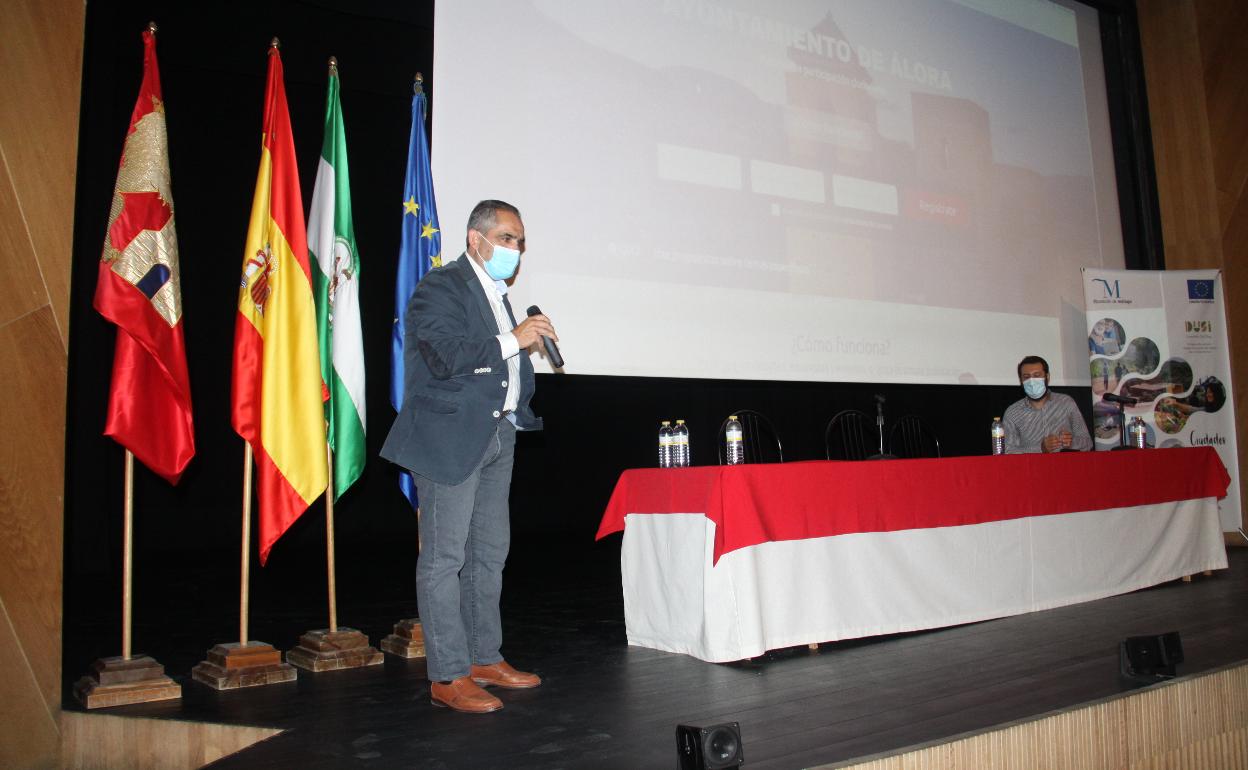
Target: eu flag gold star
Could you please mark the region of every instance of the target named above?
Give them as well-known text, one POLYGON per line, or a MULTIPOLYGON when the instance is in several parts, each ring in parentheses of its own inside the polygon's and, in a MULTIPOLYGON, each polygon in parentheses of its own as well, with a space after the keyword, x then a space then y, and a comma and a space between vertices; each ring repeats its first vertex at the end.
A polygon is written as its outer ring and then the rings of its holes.
POLYGON ((433 255, 431 258, 431 263, 432 267, 437 268, 442 267, 442 260, 440 255, 433 255))
POLYGON ((414 195, 403 203, 405 212, 414 215, 418 215, 419 205, 416 203, 414 195))
POLYGON ((439 232, 438 228, 433 227, 431 223, 425 223, 422 228, 421 236, 419 237, 426 238, 431 238, 433 234, 439 232))

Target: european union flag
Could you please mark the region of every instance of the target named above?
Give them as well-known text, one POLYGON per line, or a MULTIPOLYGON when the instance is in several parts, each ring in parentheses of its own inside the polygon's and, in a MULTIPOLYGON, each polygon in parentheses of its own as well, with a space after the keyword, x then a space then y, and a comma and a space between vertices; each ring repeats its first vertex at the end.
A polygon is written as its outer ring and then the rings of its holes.
MULTIPOLYGON (((418 283, 432 268, 441 266, 440 239, 425 127, 426 98, 422 88, 423 79, 417 74, 412 102, 412 116, 403 199, 402 231, 398 262, 395 295, 395 311, 392 329, 391 403, 396 412, 401 408, 404 398, 404 316, 407 305, 418 283)), ((414 479, 404 470, 400 475, 400 487, 414 509, 418 505, 414 479)))
POLYGON ((1188 279, 1187 283, 1189 300, 1213 300, 1214 279, 1188 279))

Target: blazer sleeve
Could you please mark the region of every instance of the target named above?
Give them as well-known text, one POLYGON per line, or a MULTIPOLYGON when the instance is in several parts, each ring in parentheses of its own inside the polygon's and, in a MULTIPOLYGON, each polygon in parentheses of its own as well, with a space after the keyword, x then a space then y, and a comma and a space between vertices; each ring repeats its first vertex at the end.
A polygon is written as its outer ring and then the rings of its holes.
POLYGON ((436 271, 421 281, 405 312, 405 327, 434 378, 443 379, 472 374, 481 367, 495 369, 505 365, 496 332, 486 328, 466 285, 456 286, 457 278, 443 274, 433 281, 436 271))

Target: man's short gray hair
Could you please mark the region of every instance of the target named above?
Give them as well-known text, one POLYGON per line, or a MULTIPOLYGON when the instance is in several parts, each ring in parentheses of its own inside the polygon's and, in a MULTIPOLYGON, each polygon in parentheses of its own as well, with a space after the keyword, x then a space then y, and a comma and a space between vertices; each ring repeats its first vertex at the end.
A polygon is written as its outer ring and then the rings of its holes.
POLYGON ((497 214, 500 210, 514 214, 517 218, 521 218, 519 210, 511 204, 498 200, 484 200, 476 204, 469 217, 467 226, 467 230, 475 230, 483 234, 493 228, 497 223, 497 214))

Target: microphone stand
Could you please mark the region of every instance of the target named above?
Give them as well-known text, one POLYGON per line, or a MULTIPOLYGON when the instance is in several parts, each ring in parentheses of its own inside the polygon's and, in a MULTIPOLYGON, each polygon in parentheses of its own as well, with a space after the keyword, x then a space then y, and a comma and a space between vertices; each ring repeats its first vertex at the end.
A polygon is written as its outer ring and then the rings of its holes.
POLYGON ((1125 405, 1120 402, 1116 404, 1117 408, 1117 415, 1116 419, 1119 429, 1119 442, 1118 446, 1112 448, 1118 450, 1130 449, 1127 439, 1125 427, 1125 405))
POLYGON ((1129 443, 1126 430, 1125 413, 1126 406, 1130 405, 1134 406, 1138 403, 1138 399, 1126 397, 1115 396, 1111 398, 1102 397, 1102 401, 1108 401, 1115 404, 1117 408, 1117 414, 1116 419, 1119 429, 1119 444, 1111 449, 1115 451, 1120 450, 1133 449, 1134 447, 1129 443))
POLYGON ((877 413, 876 422, 878 434, 878 453, 867 458, 869 460, 896 459, 896 456, 885 452, 884 445, 884 417, 883 404, 885 401, 885 396, 876 393, 875 398, 877 406, 877 413))

